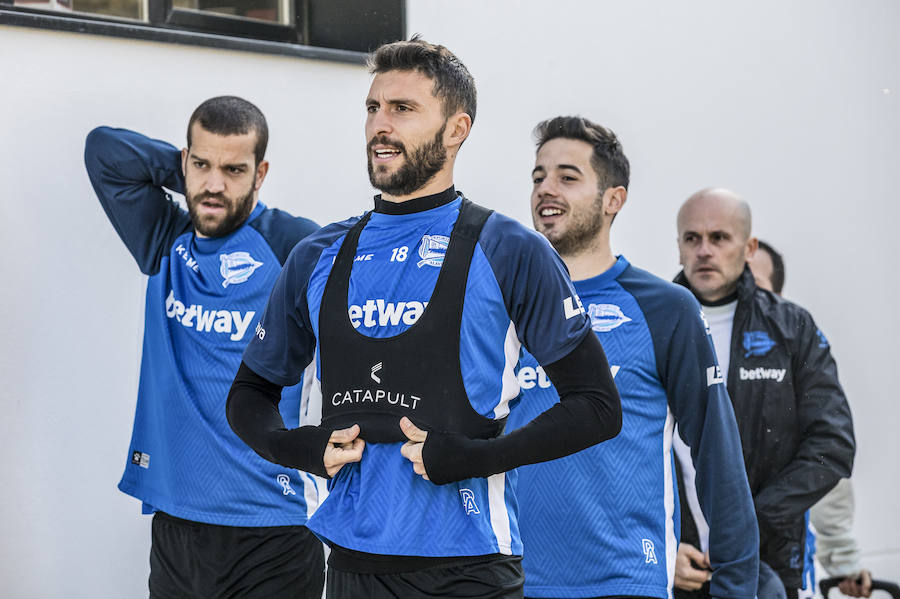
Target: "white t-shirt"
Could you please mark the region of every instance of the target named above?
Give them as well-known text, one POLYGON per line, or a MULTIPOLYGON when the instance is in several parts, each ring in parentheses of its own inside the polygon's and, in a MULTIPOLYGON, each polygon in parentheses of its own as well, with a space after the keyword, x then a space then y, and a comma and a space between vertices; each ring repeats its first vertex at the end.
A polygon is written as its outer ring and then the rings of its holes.
POLYGON ((719 306, 703 306, 703 311, 708 322, 716 353, 717 358, 721 371, 727 382, 727 375, 729 366, 731 341, 734 316, 737 304, 737 299, 729 303, 719 306))
MULTIPOLYGON (((687 502, 698 533, 700 544, 700 550, 704 553, 708 551, 709 539, 709 527, 701 511, 695 484, 695 472, 689 448, 681 438, 679 434, 675 434, 673 441, 673 448, 682 470, 682 489, 685 493, 687 502)), ((703 311, 710 329, 718 362, 723 376, 727 382, 734 314, 737 306, 737 299, 729 303, 719 306, 703 306, 703 311)))

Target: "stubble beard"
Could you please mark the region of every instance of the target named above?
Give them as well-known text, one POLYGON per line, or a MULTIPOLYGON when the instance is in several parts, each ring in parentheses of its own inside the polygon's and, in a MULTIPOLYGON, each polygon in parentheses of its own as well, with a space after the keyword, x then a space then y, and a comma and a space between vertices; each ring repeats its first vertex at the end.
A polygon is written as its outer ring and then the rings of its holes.
POLYGON ((597 198, 588 214, 572 217, 570 226, 558 235, 554 235, 553 228, 541 232, 545 235, 561 257, 578 255, 591 247, 603 226, 602 196, 597 198))
POLYGON ((737 270, 737 276, 729 279, 727 269, 717 265, 713 281, 702 282, 696 270, 702 266, 710 264, 708 262, 704 263, 699 263, 693 266, 691 276, 687 277, 690 287, 696 295, 706 301, 718 301, 734 293, 738 285, 743 270, 737 270))
POLYGON ((196 195, 186 194, 186 201, 190 218, 196 231, 207 237, 222 237, 232 232, 241 226, 247 219, 252 211, 254 192, 256 185, 256 174, 247 194, 239 197, 233 201, 221 194, 212 194, 204 192, 196 195), (201 203, 207 198, 215 198, 222 202, 226 209, 225 214, 219 218, 202 218, 198 210, 201 203))
POLYGON ((394 196, 407 196, 422 188, 439 172, 443 169, 447 159, 447 151, 443 143, 443 135, 446 127, 444 123, 432 140, 414 148, 411 154, 407 152, 404 144, 392 141, 385 136, 373 138, 367 145, 367 160, 368 172, 371 185, 382 192, 394 196), (372 161, 372 147, 378 144, 393 146, 401 151, 407 159, 397 171, 389 175, 383 172, 377 172, 372 161))

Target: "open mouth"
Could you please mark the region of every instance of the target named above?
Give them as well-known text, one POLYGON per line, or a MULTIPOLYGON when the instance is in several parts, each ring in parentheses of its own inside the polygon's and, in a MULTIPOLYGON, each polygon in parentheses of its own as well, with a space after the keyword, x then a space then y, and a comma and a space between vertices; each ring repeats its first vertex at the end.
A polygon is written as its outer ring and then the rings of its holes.
POLYGON ((554 220, 555 218, 565 214, 565 210, 562 207, 554 205, 540 205, 536 211, 537 215, 543 220, 548 220, 546 221, 554 220))
POLYGON ((212 199, 205 199, 200 202, 200 206, 207 212, 218 212, 225 211, 226 207, 225 203, 220 200, 212 199))
POLYGON ((399 150, 394 148, 375 148, 373 151, 375 160, 378 162, 387 162, 393 159, 403 153, 399 150))

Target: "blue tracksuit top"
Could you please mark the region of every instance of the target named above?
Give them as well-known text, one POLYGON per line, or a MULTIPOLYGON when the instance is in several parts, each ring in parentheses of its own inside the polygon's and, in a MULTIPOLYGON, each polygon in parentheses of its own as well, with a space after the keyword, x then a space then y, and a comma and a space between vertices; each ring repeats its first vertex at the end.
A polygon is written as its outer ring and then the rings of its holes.
MULTIPOLYGON (((719 567, 712 581, 712 596, 753 598, 756 588, 758 545, 755 514, 743 464, 740 442, 733 411, 699 304, 688 291, 630 265, 622 256, 607 272, 574 284, 605 351, 622 400, 623 424, 620 434, 611 440, 558 460, 519 468, 520 527, 524 544, 525 594, 532 597, 670 596, 679 531, 677 488, 673 475, 672 435, 676 421, 696 463, 698 495, 711 526, 710 551, 714 568, 719 567)), ((526 354, 518 377, 524 390, 522 406, 511 413, 509 426, 516 429, 559 400, 555 389, 532 357, 526 354)))
MULTIPOLYGON (((294 243, 319 228, 312 222, 258 203, 244 225, 220 239, 195 237, 189 216, 162 188, 183 192, 180 151, 168 144, 131 131, 101 127, 89 133, 84 156, 90 179, 110 221, 148 279, 141 370, 133 432, 119 489, 143 501, 144 513, 160 510, 187 520, 230 526, 275 526, 304 524, 316 503, 315 481, 310 475, 275 465, 254 454, 230 429, 225 416, 225 401, 247 341, 251 338, 283 262, 294 243)), ((285 390, 280 407, 286 422, 298 423, 302 410, 300 385, 285 390)))

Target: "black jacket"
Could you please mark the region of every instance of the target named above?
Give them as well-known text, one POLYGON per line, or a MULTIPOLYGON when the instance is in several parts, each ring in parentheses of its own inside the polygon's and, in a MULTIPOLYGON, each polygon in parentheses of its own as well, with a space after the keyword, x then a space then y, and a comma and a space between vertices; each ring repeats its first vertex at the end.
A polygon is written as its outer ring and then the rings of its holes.
MULTIPOLYGON (((760 536, 760 558, 774 569, 788 588, 799 588, 801 584, 805 530, 804 514, 842 478, 850 476, 855 450, 855 443, 850 409, 838 379, 837 370, 828 342, 806 310, 756 286, 750 268, 745 268, 737 288, 738 302, 734 316, 727 384, 739 429, 748 479, 757 514, 760 536)), ((682 271, 674 281, 690 288, 682 271)), ((682 525, 692 527, 691 517, 682 518, 682 525)))

